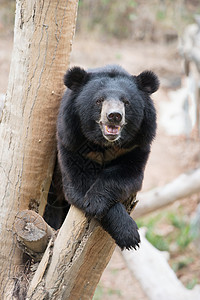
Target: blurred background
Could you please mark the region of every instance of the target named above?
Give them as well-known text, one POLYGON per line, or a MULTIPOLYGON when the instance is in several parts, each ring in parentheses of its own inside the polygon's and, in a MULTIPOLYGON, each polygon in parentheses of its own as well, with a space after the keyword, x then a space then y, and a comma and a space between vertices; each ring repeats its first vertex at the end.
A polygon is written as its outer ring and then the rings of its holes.
MULTIPOLYGON (((150 69, 156 73, 160 79, 161 86, 159 91, 153 96, 158 113, 158 130, 156 139, 153 144, 152 151, 146 170, 142 193, 157 187, 161 187, 177 178, 181 174, 200 167, 200 95, 199 91, 200 71, 200 0, 161 0, 139 1, 129 0, 125 1, 97 0, 80 0, 79 4, 76 33, 73 45, 71 59, 71 65, 79 65, 86 68, 116 63, 122 66, 135 76, 144 70, 150 69)), ((146 227, 147 231, 146 237, 156 248, 162 251, 168 251, 170 255, 169 264, 185 287, 192 289, 196 284, 200 284, 200 216, 199 209, 200 192, 177 201, 166 208, 160 209, 137 220, 138 225, 146 227)), ((94 296, 95 300, 102 299, 107 300, 130 299, 144 300, 148 299, 141 287, 128 268, 117 248, 100 281, 94 296)), ((0 116, 7 87, 12 49, 15 6, 15 0, 0 0, 0 116)))

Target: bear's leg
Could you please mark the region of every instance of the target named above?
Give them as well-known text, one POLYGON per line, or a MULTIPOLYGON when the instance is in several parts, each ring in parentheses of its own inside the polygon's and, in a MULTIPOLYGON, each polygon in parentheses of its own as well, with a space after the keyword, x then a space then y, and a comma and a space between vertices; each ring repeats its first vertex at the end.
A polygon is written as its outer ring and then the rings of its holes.
POLYGON ((56 160, 55 166, 53 174, 52 180, 48 194, 47 202, 43 216, 44 220, 53 228, 56 230, 60 228, 67 214, 70 207, 69 203, 66 201, 64 195, 62 185, 62 176, 58 165, 58 161, 56 160))
POLYGON ((111 207, 107 214, 100 220, 101 225, 104 229, 104 230, 108 232, 115 241, 118 246, 123 250, 125 248, 129 250, 130 249, 134 248, 139 247, 140 240, 140 236, 139 236, 137 224, 135 222, 129 215, 126 210, 123 204, 119 203, 116 203, 115 205, 111 207))

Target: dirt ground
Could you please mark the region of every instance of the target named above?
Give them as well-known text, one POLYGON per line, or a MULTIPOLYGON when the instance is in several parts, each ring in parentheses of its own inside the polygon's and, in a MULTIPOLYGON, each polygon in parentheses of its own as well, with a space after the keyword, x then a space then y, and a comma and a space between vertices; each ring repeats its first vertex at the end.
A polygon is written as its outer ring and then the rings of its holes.
MULTIPOLYGON (((183 75, 182 62, 177 50, 177 43, 168 45, 143 42, 111 41, 106 40, 96 41, 89 37, 80 38, 76 36, 73 46, 71 60, 71 65, 79 65, 87 68, 116 63, 121 65, 133 74, 139 74, 142 70, 150 69, 154 71, 159 77, 161 81, 161 89, 153 96, 158 112, 158 130, 157 137, 152 146, 152 152, 146 169, 143 187, 143 191, 165 184, 176 177, 183 172, 199 165, 200 159, 199 155, 200 151, 199 144, 193 139, 188 140, 182 137, 173 137, 167 136, 160 124, 159 103, 163 101, 168 101, 168 91, 174 87, 174 82, 180 82, 183 75)), ((127 300, 147 300, 148 298, 142 290, 139 284, 129 271, 121 256, 120 251, 117 247, 111 260, 103 274, 98 287, 95 299, 114 300, 126 299, 127 300)), ((12 48, 12 37, 0 39, 0 94, 6 92, 12 48)), ((187 207, 188 199, 185 200, 186 206, 185 210, 190 214, 195 209, 199 199, 195 198, 192 204, 187 207)))

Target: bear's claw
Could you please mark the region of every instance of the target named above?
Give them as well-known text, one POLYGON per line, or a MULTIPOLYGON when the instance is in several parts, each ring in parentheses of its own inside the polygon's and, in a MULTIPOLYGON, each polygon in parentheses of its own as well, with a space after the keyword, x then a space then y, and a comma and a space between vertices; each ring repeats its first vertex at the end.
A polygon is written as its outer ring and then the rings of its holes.
POLYGON ((112 207, 104 217, 100 221, 102 226, 112 237, 115 241, 116 243, 122 250, 126 248, 126 249, 131 250, 129 249, 134 249, 136 250, 139 246, 140 240, 140 236, 139 236, 137 224, 135 222, 129 215, 126 210, 123 204, 119 203, 117 203, 112 207))

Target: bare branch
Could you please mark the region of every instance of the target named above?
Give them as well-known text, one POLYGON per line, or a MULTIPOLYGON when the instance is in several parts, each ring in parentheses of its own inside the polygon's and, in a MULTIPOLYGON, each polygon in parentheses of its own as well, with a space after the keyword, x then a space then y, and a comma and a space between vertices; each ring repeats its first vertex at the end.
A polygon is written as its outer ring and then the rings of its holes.
POLYGON ((182 174, 177 178, 173 181, 164 186, 156 188, 147 192, 142 193, 138 193, 138 199, 140 200, 138 205, 134 212, 134 218, 139 217, 164 207, 178 200, 189 196, 195 193, 200 192, 200 169, 196 169, 187 173, 182 174))

